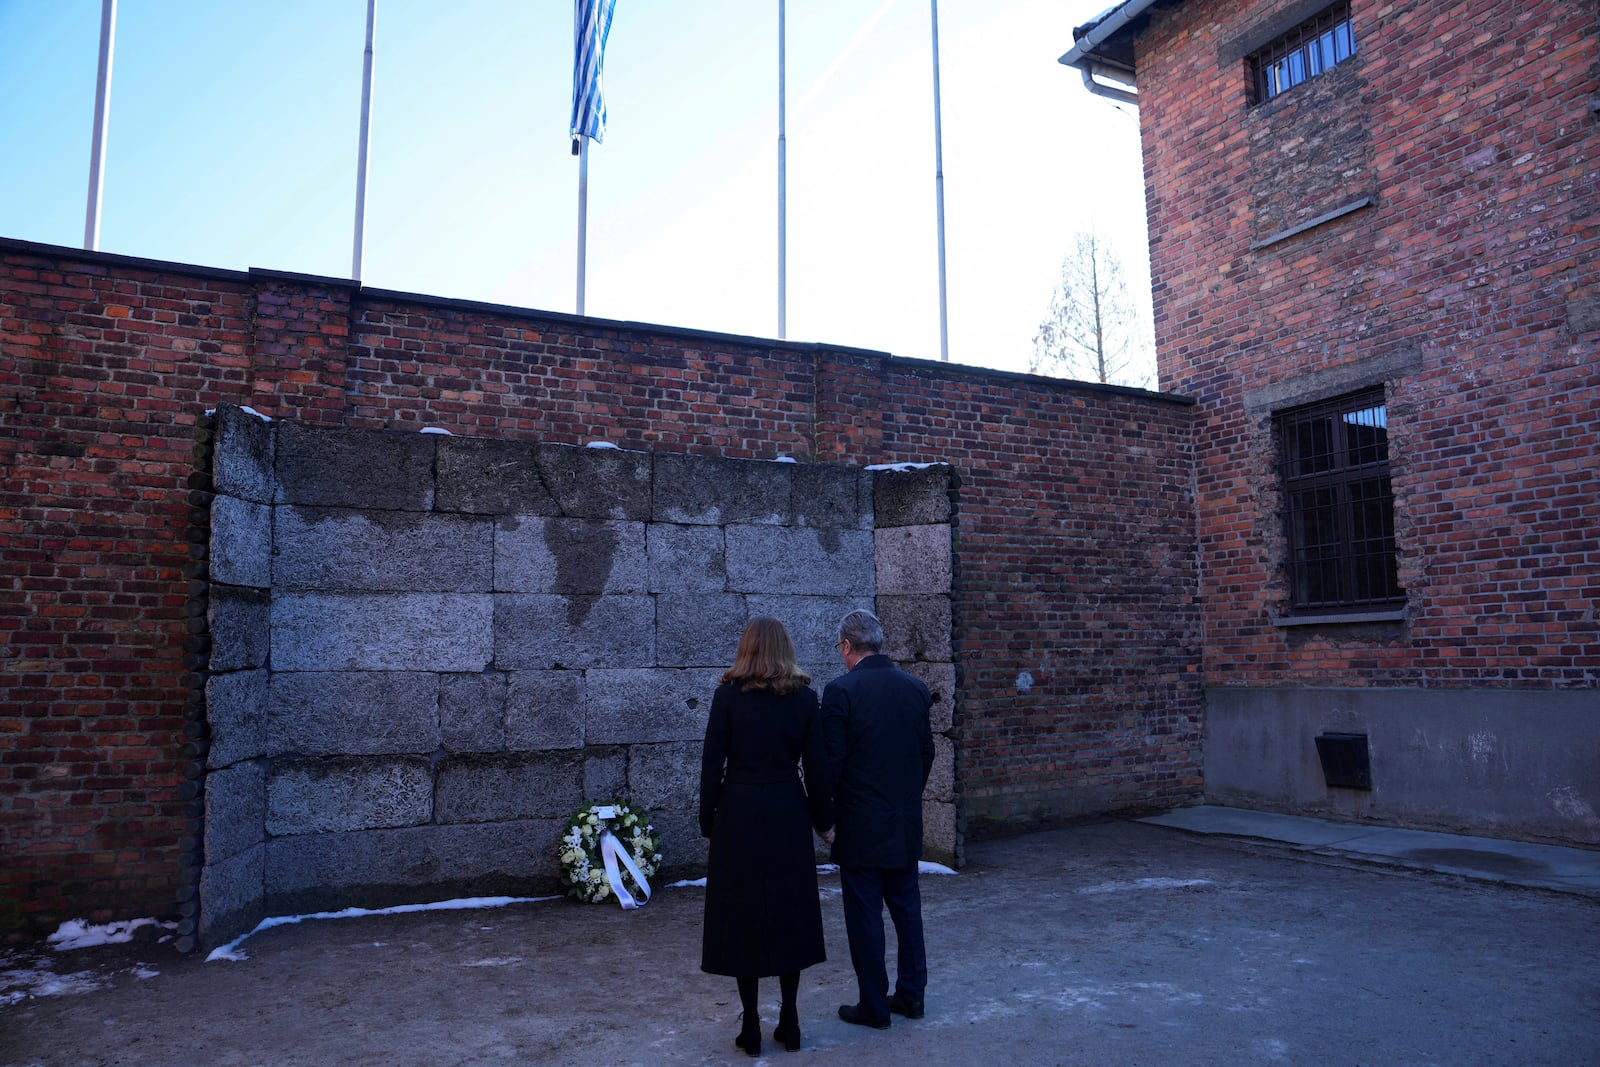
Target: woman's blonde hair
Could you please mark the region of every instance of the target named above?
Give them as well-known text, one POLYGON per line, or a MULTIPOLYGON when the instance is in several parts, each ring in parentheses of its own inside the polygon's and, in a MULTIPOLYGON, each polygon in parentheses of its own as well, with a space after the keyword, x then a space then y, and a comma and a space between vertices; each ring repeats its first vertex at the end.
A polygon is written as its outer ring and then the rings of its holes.
POLYGON ((740 640, 733 665, 720 678, 722 684, 736 685, 743 691, 767 690, 781 696, 807 687, 812 679, 798 668, 794 645, 784 625, 776 618, 769 616, 755 616, 747 623, 740 640))

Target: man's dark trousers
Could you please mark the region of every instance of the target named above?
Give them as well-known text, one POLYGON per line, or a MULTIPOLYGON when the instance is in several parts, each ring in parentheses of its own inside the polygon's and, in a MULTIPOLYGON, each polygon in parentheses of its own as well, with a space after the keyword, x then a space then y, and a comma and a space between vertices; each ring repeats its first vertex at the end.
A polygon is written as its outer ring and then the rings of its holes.
POLYGON ((886 904, 898 938, 896 992, 912 1002, 922 1003, 927 982, 927 964, 920 905, 918 866, 894 869, 840 867, 843 909, 853 965, 861 994, 860 1009, 873 1020, 886 1020, 889 1016, 889 990, 885 958, 886 945, 882 914, 886 904))

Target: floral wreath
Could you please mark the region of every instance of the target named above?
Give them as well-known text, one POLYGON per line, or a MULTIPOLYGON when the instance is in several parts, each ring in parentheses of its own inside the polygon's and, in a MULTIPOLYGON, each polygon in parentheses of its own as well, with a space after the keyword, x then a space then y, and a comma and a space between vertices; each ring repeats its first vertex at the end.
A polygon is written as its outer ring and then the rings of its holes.
MULTIPOLYGON (((655 873, 662 860, 659 850, 659 838, 646 813, 637 812, 624 802, 590 805, 575 813, 557 848, 562 865, 561 882, 568 896, 585 903, 597 903, 613 898, 601 852, 601 836, 608 828, 631 856, 646 880, 655 873)), ((640 890, 648 898, 648 887, 639 886, 632 873, 624 868, 620 873, 624 888, 637 894, 640 890)))

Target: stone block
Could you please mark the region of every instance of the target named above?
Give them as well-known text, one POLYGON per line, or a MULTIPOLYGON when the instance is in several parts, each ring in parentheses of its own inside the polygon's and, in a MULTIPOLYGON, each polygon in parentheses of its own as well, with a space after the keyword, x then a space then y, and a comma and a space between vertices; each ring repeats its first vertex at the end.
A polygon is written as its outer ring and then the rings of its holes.
POLYGON ((439 675, 425 672, 277 672, 272 676, 269 744, 272 754, 329 755, 357 755, 431 753, 440 746, 439 675))
POLYGON ((877 530, 903 526, 945 524, 952 520, 951 496, 960 484, 953 467, 943 464, 933 465, 900 469, 870 468, 874 477, 873 492, 874 523, 877 530))
POLYGON ((939 801, 923 800, 923 859, 957 869, 963 865, 963 847, 955 803, 939 801))
POLYGON ((724 669, 732 664, 739 640, 750 616, 745 596, 734 594, 680 591, 660 594, 656 599, 656 645, 657 663, 664 667, 720 666, 724 669))
POLYGON ((636 744, 640 742, 703 741, 710 705, 719 678, 726 667, 691 669, 594 669, 587 672, 587 707, 586 740, 592 744, 636 744))
POLYGON ((944 524, 894 527, 876 531, 874 538, 876 588, 878 596, 907 594, 948 594, 952 587, 951 527, 944 524))
POLYGON ((662 864, 651 884, 653 889, 658 889, 677 879, 700 877, 704 875, 708 857, 708 849, 700 832, 697 810, 651 810, 651 823, 657 833, 662 864))
POLYGON ((538 459, 545 484, 558 503, 560 514, 574 518, 648 521, 652 513, 653 458, 650 454, 607 448, 578 448, 547 444, 539 446, 538 459))
POLYGON ((508 676, 498 671, 465 674, 445 674, 439 678, 439 715, 440 743, 445 750, 457 752, 498 752, 506 747, 508 676))
POLYGON ((859 468, 831 465, 805 465, 793 466, 791 478, 791 511, 795 525, 811 527, 866 530, 872 528, 872 476, 859 468))
POLYGON ((577 670, 550 670, 546 671, 517 671, 510 674, 505 710, 505 749, 516 752, 579 748, 584 745, 587 698, 585 671, 577 670))
POLYGON ((437 847, 439 827, 425 826, 405 829, 349 832, 274 838, 267 843, 266 896, 269 910, 283 915, 335 907, 338 903, 358 903, 367 907, 381 906, 385 897, 401 887, 420 898, 429 884, 442 878, 445 867, 437 847))
POLYGON ((555 849, 567 824, 565 818, 489 824, 456 824, 278 838, 267 842, 266 893, 268 909, 275 914, 291 914, 355 905, 371 907, 473 895, 524 895, 556 892, 559 867, 555 849))
POLYGON ((817 678, 822 677, 810 667, 815 666, 831 677, 834 671, 841 673, 844 669, 837 653, 838 622, 848 613, 859 608, 872 608, 873 598, 869 588, 854 596, 838 597, 790 595, 753 595, 747 598, 750 615, 771 615, 784 623, 796 647, 798 661, 817 678))
POLYGON ((481 672, 494 656, 494 600, 489 594, 395 593, 284 593, 275 597, 272 604, 273 668, 288 671, 350 670, 418 670, 448 672, 481 672))
POLYGON ((583 772, 580 755, 574 752, 557 754, 461 755, 446 757, 439 762, 435 809, 437 823, 482 823, 546 817, 564 818, 582 804, 583 772))
POLYGON ((436 507, 437 511, 495 515, 553 515, 559 513, 559 505, 545 484, 540 462, 541 447, 537 444, 473 438, 446 437, 437 443, 437 490, 436 507))
POLYGON ((284 760, 274 767, 267 784, 267 831, 276 836, 412 826, 432 820, 433 777, 426 759, 395 757, 284 760))
POLYGON ((835 657, 832 662, 804 663, 800 664, 801 668, 811 679, 810 687, 818 694, 819 699, 828 684, 843 676, 847 671, 841 659, 835 657))
POLYGON ((703 741, 698 740, 691 742, 671 742, 655 744, 633 744, 630 749, 629 766, 629 796, 634 804, 650 811, 656 820, 664 819, 669 812, 696 813, 698 809, 700 766, 703 741))
POLYGON ((265 770, 262 761, 249 761, 209 773, 205 780, 204 852, 208 865, 231 858, 261 844, 265 838, 266 784, 265 770))
POLYGON ((211 510, 210 580, 216 583, 267 589, 272 583, 272 506, 229 496, 214 497, 211 510))
POLYGON ((494 598, 494 664, 501 669, 541 669, 653 664, 655 660, 655 604, 649 595, 593 596, 564 596, 552 594, 503 594, 494 598))
POLYGON ((217 947, 253 930, 267 915, 265 908, 265 876, 266 846, 258 845, 223 860, 208 862, 202 869, 199 889, 200 908, 197 932, 200 945, 207 950, 217 947))
POLYGON ((690 526, 653 522, 648 527, 647 540, 649 559, 649 591, 655 593, 673 591, 720 592, 726 589, 727 579, 724 533, 719 526, 690 526))
POLYGON ((225 585, 212 585, 208 608, 208 623, 212 644, 209 666, 212 671, 233 671, 266 666, 270 645, 269 622, 271 615, 272 596, 265 590, 225 585))
POLYGON ((626 746, 589 746, 583 751, 584 804, 604 803, 626 797, 628 789, 627 774, 628 757, 626 746))
POLYGON ((453 870, 468 872, 468 887, 480 887, 494 893, 527 894, 535 892, 558 893, 559 862, 557 847, 571 815, 570 810, 557 819, 527 819, 498 824, 465 824, 440 828, 445 834, 446 858, 453 861, 453 870), (460 833, 470 827, 475 833, 460 833))
POLYGON ((955 800, 954 757, 954 746, 950 738, 941 734, 934 734, 935 758, 923 793, 924 800, 951 801, 955 800))
POLYGON ((212 466, 212 480, 215 493, 259 504, 270 504, 274 498, 274 441, 273 424, 261 416, 234 405, 223 404, 217 407, 212 466))
POLYGON ((313 427, 291 421, 278 424, 275 461, 276 503, 426 512, 432 510, 434 494, 434 469, 437 435, 354 429, 313 427))
POLYGON ((278 591, 489 592, 492 585, 494 538, 491 519, 398 511, 370 511, 292 506, 276 508, 272 583, 278 591))
POLYGON ((649 563, 645 523, 530 516, 514 516, 501 519, 494 533, 494 583, 496 591, 574 595, 646 593, 649 582, 649 563))
POLYGON ((956 693, 956 673, 954 664, 922 661, 903 664, 904 669, 924 682, 929 688, 933 696, 933 703, 930 710, 932 729, 936 734, 947 733, 953 729, 954 708, 956 693))
POLYGON ((897 662, 904 664, 924 661, 949 662, 953 659, 951 636, 952 615, 950 597, 936 595, 879 596, 877 614, 884 627, 886 637, 884 651, 897 662))
POLYGON ((873 534, 867 531, 752 525, 729 525, 726 530, 728 583, 730 592, 840 596, 852 595, 873 589, 873 534))
POLYGON ((722 459, 717 457, 664 455, 656 456, 652 518, 658 522, 707 525, 750 524, 781 524, 789 521, 791 480, 794 464, 722 459))
POLYGON ((206 682, 206 711, 210 734, 210 746, 207 756, 207 767, 215 769, 263 756, 267 750, 267 726, 270 689, 270 673, 260 669, 213 675, 206 682))

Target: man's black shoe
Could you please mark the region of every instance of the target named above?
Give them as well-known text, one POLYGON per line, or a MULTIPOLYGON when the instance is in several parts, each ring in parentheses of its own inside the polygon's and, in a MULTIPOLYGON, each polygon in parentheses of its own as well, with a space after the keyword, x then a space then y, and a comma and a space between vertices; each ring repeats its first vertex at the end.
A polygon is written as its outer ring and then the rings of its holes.
POLYGON ((838 1016, 845 1022, 877 1029, 888 1029, 891 1024, 890 1018, 886 1015, 879 1020, 867 1014, 859 1005, 840 1005, 838 1009, 838 1016))
POLYGON ((890 1012, 901 1015, 909 1019, 922 1019, 925 1013, 923 1001, 911 999, 897 992, 890 999, 888 1005, 890 1012))

